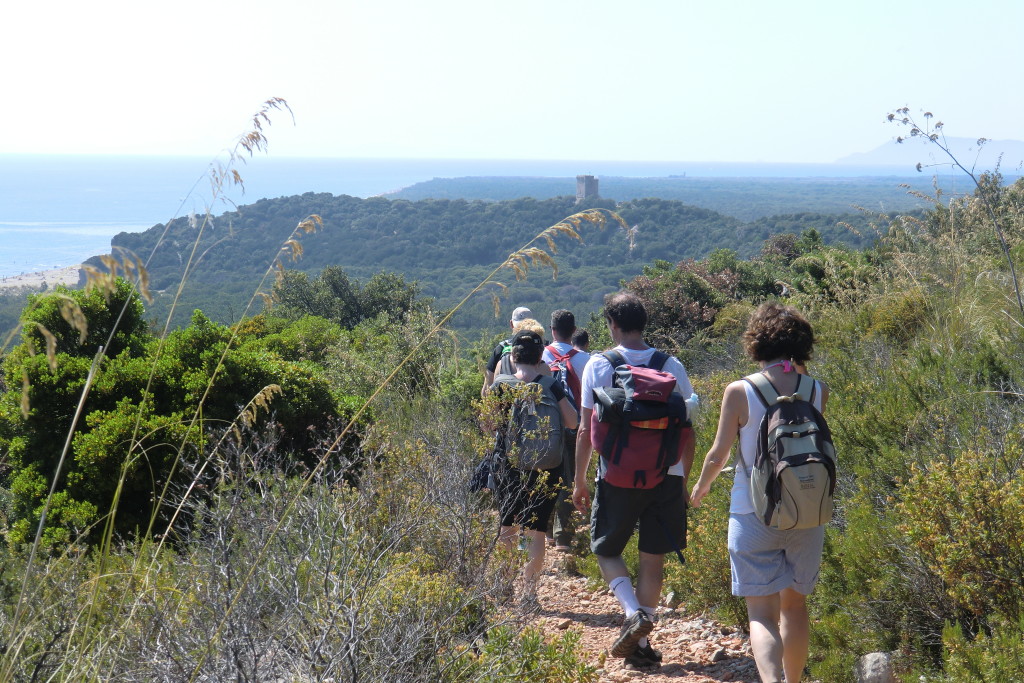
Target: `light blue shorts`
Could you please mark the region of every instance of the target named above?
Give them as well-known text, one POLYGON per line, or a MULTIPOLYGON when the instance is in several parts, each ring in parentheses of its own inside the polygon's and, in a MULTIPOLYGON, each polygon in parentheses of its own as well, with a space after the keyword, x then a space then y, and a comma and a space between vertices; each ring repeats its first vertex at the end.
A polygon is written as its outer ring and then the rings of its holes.
POLYGON ((754 513, 729 515, 728 548, 730 559, 733 595, 748 597, 773 595, 789 587, 805 596, 813 591, 818 579, 824 542, 825 527, 797 530, 780 530, 769 528, 754 513))

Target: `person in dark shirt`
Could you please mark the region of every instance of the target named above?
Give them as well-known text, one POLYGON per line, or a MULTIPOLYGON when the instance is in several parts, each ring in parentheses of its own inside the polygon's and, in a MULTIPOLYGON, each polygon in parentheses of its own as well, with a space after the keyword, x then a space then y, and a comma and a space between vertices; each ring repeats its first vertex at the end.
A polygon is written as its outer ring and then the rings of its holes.
MULTIPOLYGON (((505 476, 499 478, 497 493, 501 523, 499 541, 510 549, 514 548, 517 536, 522 532, 528 541, 528 559, 523 571, 524 598, 535 600, 536 582, 542 568, 545 551, 545 531, 554 508, 557 491, 562 479, 562 464, 547 470, 518 470, 509 466, 505 471, 505 476)), ((578 414, 559 384, 550 380, 541 384, 541 379, 550 375, 541 357, 544 349, 543 339, 536 332, 525 330, 517 333, 512 340, 512 354, 516 370, 514 378, 524 383, 541 385, 541 390, 549 390, 558 407, 563 428, 574 429, 578 426, 578 414)), ((490 389, 500 397, 511 385, 505 381, 497 381, 490 389)))
MULTIPOLYGON (((495 346, 485 370, 484 379, 481 391, 481 397, 486 396, 492 384, 502 358, 510 344, 511 338, 504 340, 495 346)), ((513 335, 517 330, 517 324, 525 320, 533 318, 533 312, 528 308, 523 306, 515 308, 509 322, 513 335)))

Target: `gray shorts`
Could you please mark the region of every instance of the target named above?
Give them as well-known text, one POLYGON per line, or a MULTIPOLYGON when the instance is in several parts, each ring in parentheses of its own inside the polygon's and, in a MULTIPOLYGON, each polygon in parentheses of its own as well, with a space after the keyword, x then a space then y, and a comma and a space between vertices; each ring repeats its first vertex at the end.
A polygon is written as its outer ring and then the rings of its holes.
POLYGON ((818 579, 824 542, 825 526, 799 530, 780 530, 769 528, 754 513, 744 514, 730 514, 728 533, 728 550, 730 558, 733 595, 748 597, 774 595, 787 587, 807 596, 813 591, 818 579))

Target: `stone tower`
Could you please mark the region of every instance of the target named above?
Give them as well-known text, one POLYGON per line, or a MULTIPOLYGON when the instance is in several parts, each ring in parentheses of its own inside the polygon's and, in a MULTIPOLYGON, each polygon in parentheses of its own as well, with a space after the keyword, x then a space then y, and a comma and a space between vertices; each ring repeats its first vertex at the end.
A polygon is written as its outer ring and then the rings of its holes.
POLYGON ((576 175, 577 186, 576 193, 576 204, 581 203, 584 199, 599 198, 598 185, 598 179, 592 175, 576 175))

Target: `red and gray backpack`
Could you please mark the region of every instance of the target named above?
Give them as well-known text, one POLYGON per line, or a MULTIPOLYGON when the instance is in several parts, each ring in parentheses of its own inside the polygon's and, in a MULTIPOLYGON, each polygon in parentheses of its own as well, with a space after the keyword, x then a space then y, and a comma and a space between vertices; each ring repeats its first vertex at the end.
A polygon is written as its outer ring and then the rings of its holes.
POLYGON ((813 404, 817 383, 809 376, 800 374, 795 392, 788 396, 780 395, 765 375, 756 373, 743 379, 752 385, 765 408, 765 414, 759 426, 758 441, 750 474, 750 492, 755 511, 766 526, 779 529, 804 529, 824 525, 831 520, 833 512, 833 498, 836 480, 836 454, 828 424, 813 404))
POLYGON ((612 350, 602 354, 613 367, 612 386, 594 389, 594 411, 591 423, 591 441, 604 458, 605 468, 603 479, 609 485, 625 488, 651 489, 663 481, 669 467, 679 462, 686 444, 693 436, 684 397, 677 385, 675 376, 662 370, 670 356, 660 351, 655 351, 647 366, 629 366, 619 352, 612 350))
POLYGON ((579 409, 579 398, 581 394, 581 381, 571 361, 574 356, 579 353, 578 349, 572 348, 564 354, 560 353, 554 345, 547 345, 546 350, 551 354, 553 361, 549 364, 553 378, 561 384, 574 408, 579 409))

